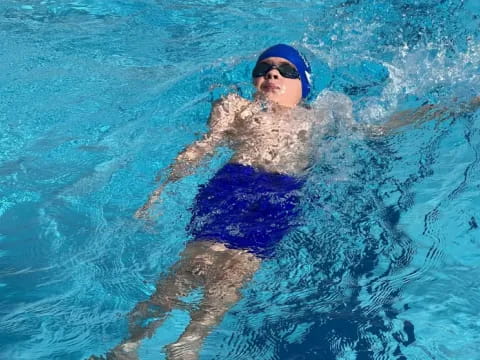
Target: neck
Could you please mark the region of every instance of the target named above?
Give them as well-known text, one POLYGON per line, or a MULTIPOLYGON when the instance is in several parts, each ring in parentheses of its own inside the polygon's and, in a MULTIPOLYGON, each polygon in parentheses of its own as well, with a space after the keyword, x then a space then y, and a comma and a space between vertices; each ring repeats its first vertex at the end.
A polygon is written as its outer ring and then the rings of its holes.
POLYGON ((255 97, 255 101, 258 101, 261 106, 273 112, 280 113, 282 113, 290 111, 298 106, 300 104, 288 105, 279 103, 269 99, 263 94, 259 93, 257 93, 255 97))
POLYGON ((290 106, 280 104, 273 102, 272 103, 271 108, 273 112, 278 113, 284 113, 289 112, 293 109, 296 108, 296 105, 290 106))

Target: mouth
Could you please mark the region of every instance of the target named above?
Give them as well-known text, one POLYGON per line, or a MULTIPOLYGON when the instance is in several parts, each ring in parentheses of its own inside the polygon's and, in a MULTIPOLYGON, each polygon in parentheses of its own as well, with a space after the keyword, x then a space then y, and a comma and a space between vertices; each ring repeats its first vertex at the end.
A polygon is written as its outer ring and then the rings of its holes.
POLYGON ((261 90, 265 92, 276 92, 280 90, 281 89, 280 86, 275 85, 275 84, 270 83, 266 83, 261 86, 261 90))

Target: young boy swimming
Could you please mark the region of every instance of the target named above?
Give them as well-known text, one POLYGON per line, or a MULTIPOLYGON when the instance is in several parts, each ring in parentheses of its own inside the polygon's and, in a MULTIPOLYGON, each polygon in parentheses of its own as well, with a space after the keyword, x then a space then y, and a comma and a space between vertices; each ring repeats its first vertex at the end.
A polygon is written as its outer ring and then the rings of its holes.
POLYGON ((179 260, 164 279, 160 280, 155 293, 146 301, 139 303, 130 314, 130 337, 107 354, 107 359, 136 359, 141 339, 151 336, 170 310, 183 305, 179 298, 186 295, 196 288, 203 287, 203 298, 197 309, 191 311, 191 321, 178 340, 166 347, 167 359, 197 359, 202 342, 228 311, 240 298, 240 290, 258 269, 263 258, 272 256, 275 246, 295 222, 300 189, 304 182, 305 172, 309 165, 312 150, 311 135, 314 124, 308 109, 300 105, 310 92, 310 65, 293 46, 278 44, 267 49, 260 55, 252 72, 253 83, 257 91, 253 101, 249 101, 236 94, 231 94, 217 101, 213 106, 209 120, 209 130, 204 136, 181 152, 171 166, 168 180, 152 193, 145 204, 134 214, 138 218, 147 218, 152 205, 157 201, 166 185, 190 174, 205 156, 212 155, 218 146, 229 146, 234 152, 232 158, 198 193, 192 213, 193 217, 188 229, 193 238, 187 245, 179 260))
MULTIPOLYGON (((257 91, 253 101, 249 101, 236 94, 231 94, 214 103, 209 120, 209 130, 204 136, 181 152, 171 166, 168 180, 150 195, 147 201, 134 215, 138 218, 148 217, 151 206, 158 200, 165 186, 190 174, 205 156, 212 155, 217 147, 226 145, 234 151, 230 160, 206 185, 201 187, 194 204, 189 231, 192 236, 179 260, 172 268, 167 276, 159 281, 155 293, 147 300, 138 304, 130 315, 130 336, 107 354, 107 359, 138 359, 137 350, 142 339, 151 336, 172 309, 182 307, 181 298, 197 288, 203 288, 203 298, 198 308, 192 310, 190 323, 177 341, 166 347, 168 360, 180 359, 184 360, 197 359, 203 341, 230 308, 239 301, 241 289, 259 268, 263 259, 273 255, 277 243, 295 224, 298 213, 297 206, 306 171, 311 164, 314 147, 312 139, 316 129, 323 126, 307 107, 302 106, 302 101, 308 96, 311 86, 309 64, 297 50, 289 45, 279 44, 269 48, 260 55, 252 72, 253 83, 257 91)), ((390 123, 389 129, 404 125, 403 116, 390 123)), ((415 121, 415 113, 408 113, 409 117, 415 121)))

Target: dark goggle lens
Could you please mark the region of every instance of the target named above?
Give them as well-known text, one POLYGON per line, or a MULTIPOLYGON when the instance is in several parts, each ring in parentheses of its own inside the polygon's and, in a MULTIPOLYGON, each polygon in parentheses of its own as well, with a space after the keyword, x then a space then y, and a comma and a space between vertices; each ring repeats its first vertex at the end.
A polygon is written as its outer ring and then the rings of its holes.
POLYGON ((300 78, 298 71, 294 67, 287 63, 283 63, 277 66, 272 64, 264 63, 258 63, 255 67, 252 72, 252 77, 260 77, 264 76, 273 69, 277 69, 282 76, 286 78, 295 79, 300 78))

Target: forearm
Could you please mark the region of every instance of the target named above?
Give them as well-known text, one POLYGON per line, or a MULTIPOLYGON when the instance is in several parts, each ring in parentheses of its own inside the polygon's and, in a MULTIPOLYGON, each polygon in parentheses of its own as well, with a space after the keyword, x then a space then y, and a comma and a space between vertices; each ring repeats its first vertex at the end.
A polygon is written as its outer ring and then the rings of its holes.
POLYGON ((167 183, 163 183, 156 189, 150 194, 147 200, 135 213, 135 217, 138 218, 143 218, 147 217, 148 211, 153 204, 157 201, 167 183))
POLYGON ((464 114, 466 113, 470 113, 475 112, 479 107, 480 109, 480 96, 476 96, 478 97, 475 97, 469 102, 462 105, 459 112, 464 114))
POLYGON ((206 138, 208 139, 198 141, 188 147, 183 151, 179 154, 173 163, 169 168, 170 172, 167 178, 166 182, 173 182, 177 181, 186 176, 190 175, 198 166, 205 157, 205 156, 212 155, 216 144, 211 138, 206 138))
POLYGON ((387 131, 394 130, 401 127, 406 126, 410 124, 418 124, 435 119, 440 119, 446 115, 450 115, 451 111, 447 108, 436 105, 424 105, 419 108, 415 109, 407 110, 402 111, 395 114, 384 124, 381 126, 387 131))
POLYGON ((434 105, 430 104, 421 106, 417 109, 402 111, 393 115, 383 126, 387 130, 394 130, 400 127, 411 124, 421 124, 428 121, 435 120, 442 120, 456 116, 468 114, 476 111, 480 106, 480 96, 477 96, 468 102, 454 103, 450 106, 434 105))
POLYGON ((370 130, 373 135, 383 135, 389 132, 408 125, 413 124, 418 125, 431 120, 442 120, 457 116, 463 115, 475 112, 480 106, 480 96, 477 96, 470 101, 457 104, 450 106, 433 105, 429 104, 416 109, 405 110, 392 115, 386 123, 378 126, 371 126, 370 130))
POLYGON ((372 125, 368 124, 363 126, 365 133, 373 137, 384 136, 396 130, 409 125, 414 124, 418 125, 428 121, 436 119, 438 120, 454 114, 446 108, 442 108, 431 105, 425 105, 418 109, 402 111, 393 115, 388 121, 380 125, 372 125))
MULTIPOLYGON (((210 138, 206 136, 206 139, 198 141, 188 147, 178 155, 174 162, 169 168, 169 173, 165 181, 164 181, 151 193, 143 206, 137 210, 135 215, 137 218, 146 217, 147 213, 151 206, 157 202, 161 195, 164 189, 169 183, 177 181, 186 176, 191 174, 205 156, 213 153, 216 143, 210 138)), ((160 177, 157 177, 156 181, 160 181, 160 177)))

